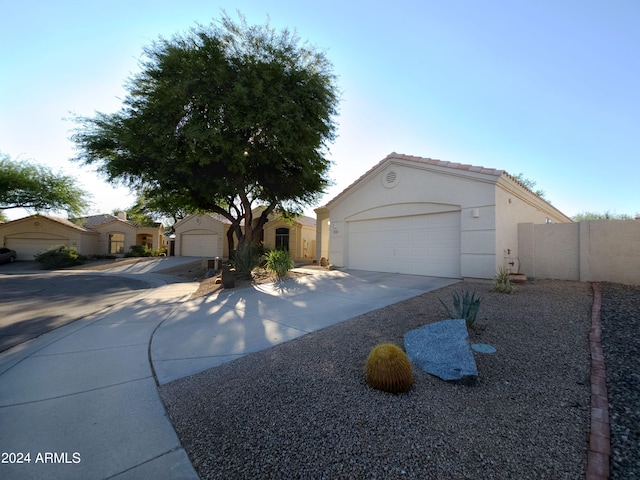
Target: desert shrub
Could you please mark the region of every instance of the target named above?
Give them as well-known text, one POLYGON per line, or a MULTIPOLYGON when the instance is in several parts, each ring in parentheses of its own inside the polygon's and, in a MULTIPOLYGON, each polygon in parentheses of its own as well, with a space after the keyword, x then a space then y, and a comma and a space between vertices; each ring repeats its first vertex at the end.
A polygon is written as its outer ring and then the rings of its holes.
POLYGON ((389 343, 379 345, 373 348, 367 359, 365 369, 365 376, 367 384, 371 387, 380 390, 391 393, 400 393, 409 391, 413 384, 413 376, 411 363, 406 354, 402 349, 394 344, 389 343))
POLYGON ((481 298, 476 296, 475 292, 471 293, 471 294, 466 290, 461 296, 457 291, 452 293, 453 312, 440 298, 438 298, 445 309, 447 315, 452 319, 465 319, 467 328, 471 327, 475 322, 480 306, 481 298))
POLYGON ((132 245, 129 250, 125 255, 125 257, 149 257, 158 256, 158 252, 150 248, 145 245, 132 245))
POLYGON ((516 290, 512 285, 509 279, 509 271, 503 268, 500 268, 494 279, 494 286, 492 291, 500 293, 512 293, 516 290))
POLYGON ((76 247, 69 247, 62 245, 61 246, 53 247, 48 250, 35 255, 35 260, 42 264, 43 268, 51 270, 52 269, 64 268, 84 264, 86 257, 78 253, 76 247))
POLYGON ((270 272, 276 275, 279 279, 285 277, 290 269, 293 268, 293 261, 289 252, 284 250, 273 250, 275 251, 270 251, 265 254, 266 262, 266 269, 270 272))
POLYGON ((252 270, 260 264, 261 252, 259 248, 248 245, 240 245, 230 256, 230 264, 235 270, 237 278, 252 278, 252 270))

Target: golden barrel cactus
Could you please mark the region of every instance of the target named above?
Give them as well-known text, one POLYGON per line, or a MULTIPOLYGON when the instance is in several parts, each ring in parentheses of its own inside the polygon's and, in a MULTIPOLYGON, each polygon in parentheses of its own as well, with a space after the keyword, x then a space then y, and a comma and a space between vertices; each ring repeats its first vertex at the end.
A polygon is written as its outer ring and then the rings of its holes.
POLYGON ((394 393, 400 393, 409 391, 413 384, 413 376, 411 363, 403 350, 394 344, 389 343, 387 344, 381 344, 373 348, 367 359, 365 370, 366 382, 370 387, 387 392, 394 393))

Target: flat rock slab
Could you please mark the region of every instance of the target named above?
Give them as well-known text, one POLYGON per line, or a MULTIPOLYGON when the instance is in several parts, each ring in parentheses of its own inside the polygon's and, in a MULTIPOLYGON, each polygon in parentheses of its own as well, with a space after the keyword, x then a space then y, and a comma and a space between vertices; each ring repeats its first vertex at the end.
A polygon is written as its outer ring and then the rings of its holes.
POLYGON ((423 370, 448 382, 459 383, 466 385, 477 385, 478 377, 477 366, 469 345, 467 327, 464 319, 455 319, 436 322, 407 332, 404 337, 405 350, 411 362, 423 370))

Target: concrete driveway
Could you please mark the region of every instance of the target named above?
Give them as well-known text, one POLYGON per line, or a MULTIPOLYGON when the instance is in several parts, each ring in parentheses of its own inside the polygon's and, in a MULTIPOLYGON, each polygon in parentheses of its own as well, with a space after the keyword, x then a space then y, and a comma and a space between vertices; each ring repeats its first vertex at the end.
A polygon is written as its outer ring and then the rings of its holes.
POLYGON ((159 383, 163 384, 219 365, 237 358, 330 326, 357 316, 412 297, 456 283, 459 279, 452 279, 348 270, 350 271, 328 271, 285 281, 279 284, 262 285, 238 290, 224 290, 217 294, 185 302, 173 315, 163 322, 154 334, 151 345, 151 357, 159 383))

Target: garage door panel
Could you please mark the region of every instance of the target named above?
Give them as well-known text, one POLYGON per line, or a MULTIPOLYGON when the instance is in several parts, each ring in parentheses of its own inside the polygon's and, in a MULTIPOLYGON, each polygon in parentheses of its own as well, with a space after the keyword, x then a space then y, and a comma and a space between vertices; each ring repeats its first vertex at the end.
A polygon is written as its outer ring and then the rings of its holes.
POLYGON ((17 251, 17 260, 29 261, 33 261, 35 256, 36 255, 54 247, 62 245, 68 245, 70 239, 58 237, 59 238, 6 238, 6 248, 7 248, 17 251))
POLYGON ((218 256, 218 234, 182 234, 181 239, 181 256, 212 257, 218 256))
POLYGON ((460 274, 460 219, 459 212, 446 213, 348 222, 348 249, 347 264, 348 268, 367 270, 458 278, 460 274))

